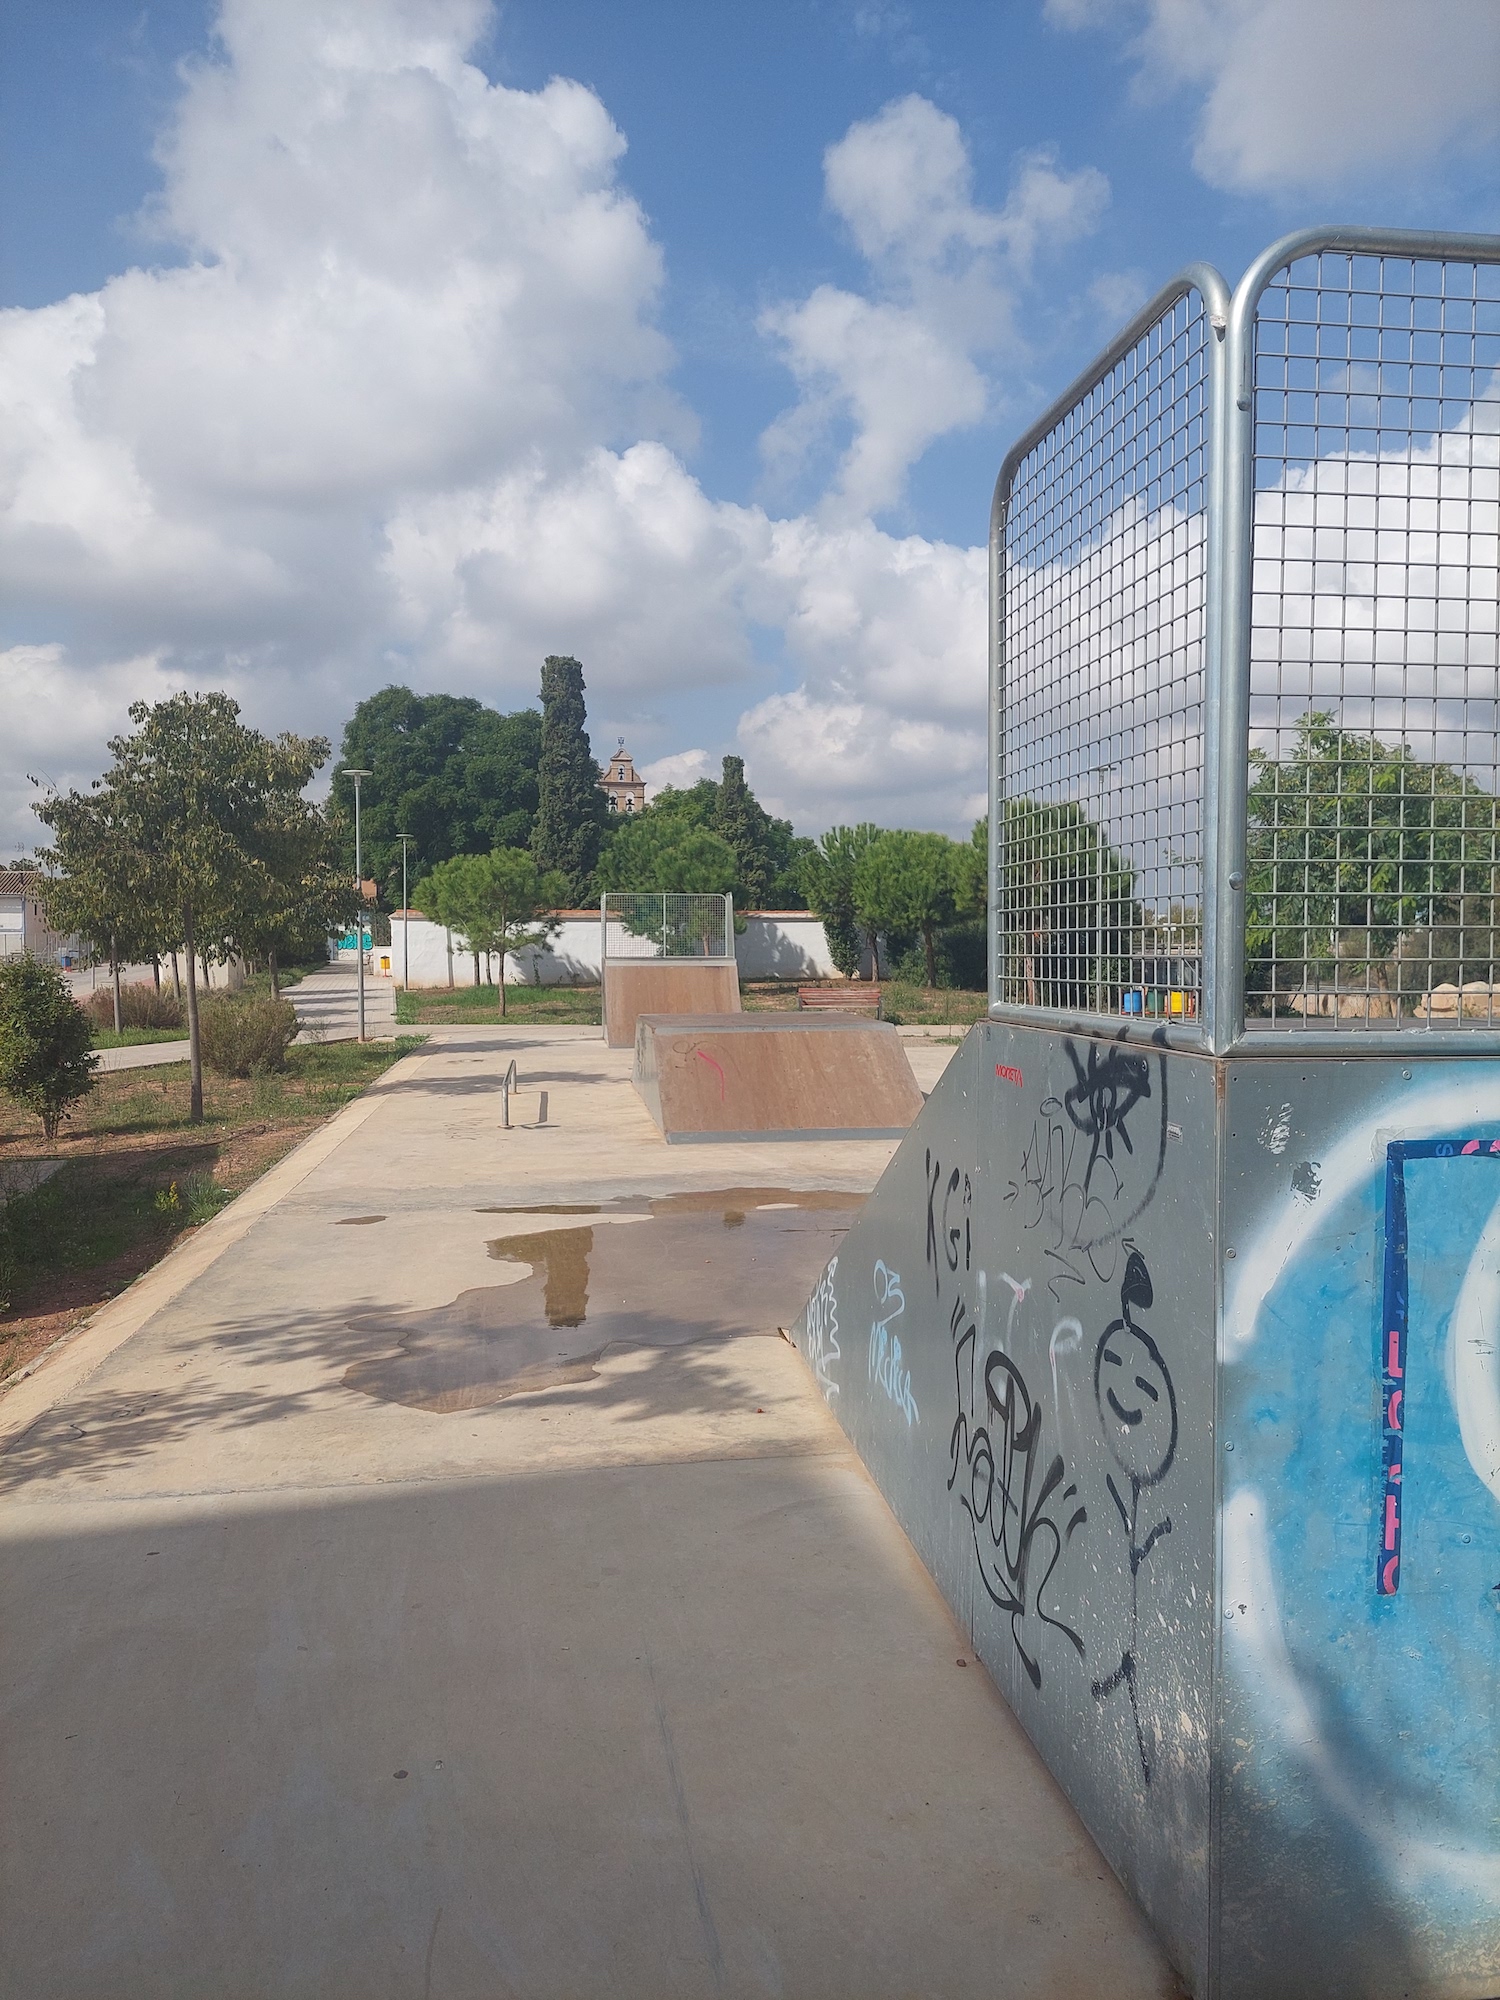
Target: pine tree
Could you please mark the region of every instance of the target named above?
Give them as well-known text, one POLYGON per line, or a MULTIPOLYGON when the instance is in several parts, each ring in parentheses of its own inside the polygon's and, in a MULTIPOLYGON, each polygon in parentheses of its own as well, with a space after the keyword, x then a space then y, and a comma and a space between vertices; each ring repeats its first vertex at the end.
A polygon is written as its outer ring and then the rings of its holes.
POLYGON ((586 728, 583 669, 575 658, 549 655, 543 663, 541 694, 543 706, 538 803, 531 848, 542 870, 557 870, 567 878, 569 895, 576 904, 589 894, 608 812, 608 800, 599 785, 600 769, 593 758, 586 728))
POLYGON ((739 900, 744 909, 765 908, 777 871, 771 847, 771 819, 746 785, 743 758, 727 754, 723 759, 721 781, 711 829, 734 851, 738 865, 739 900))

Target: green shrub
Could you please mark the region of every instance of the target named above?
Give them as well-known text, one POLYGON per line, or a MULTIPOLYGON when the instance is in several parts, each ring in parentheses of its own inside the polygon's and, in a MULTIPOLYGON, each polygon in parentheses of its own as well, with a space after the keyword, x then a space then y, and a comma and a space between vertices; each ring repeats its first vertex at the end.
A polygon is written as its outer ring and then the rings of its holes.
POLYGON ((47 1142, 53 1142, 71 1103, 92 1091, 94 1081, 93 1026, 74 1001, 59 971, 27 953, 0 961, 0 1088, 42 1120, 47 1142))
MULTIPOLYGON (((123 1027, 136 1029, 181 1028, 185 1019, 183 1004, 171 991, 141 983, 123 985, 121 991, 121 1023, 123 1027)), ((108 985, 97 990, 81 1003, 96 1028, 110 1029, 114 1028, 114 999, 112 987, 108 985)))
POLYGON ((285 1069, 286 1051, 299 1029, 296 1013, 290 1002, 261 998, 247 999, 216 995, 200 1005, 200 1043, 203 1060, 221 1076, 243 1078, 285 1069))

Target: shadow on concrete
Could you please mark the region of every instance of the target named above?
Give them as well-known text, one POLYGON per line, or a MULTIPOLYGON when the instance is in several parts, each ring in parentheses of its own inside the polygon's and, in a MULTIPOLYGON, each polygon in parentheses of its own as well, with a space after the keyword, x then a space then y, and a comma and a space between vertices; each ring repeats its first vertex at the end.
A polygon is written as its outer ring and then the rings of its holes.
MULTIPOLYGON (((34 1499, 46 1498, 45 1481, 63 1477, 71 1490, 99 1483, 191 1438, 208 1439, 327 1410, 329 1390, 339 1385, 336 1375, 300 1391, 210 1388, 186 1378, 181 1386, 150 1392, 85 1391, 45 1415, 8 1446, 0 1471, 0 1493, 34 1499)), ((626 1371, 553 1382, 553 1388, 507 1390, 541 1411, 582 1404, 627 1424, 674 1418, 717 1418, 753 1407, 742 1370, 731 1365, 722 1351, 730 1337, 690 1328, 667 1328, 667 1340, 626 1371)), ((389 1366, 389 1354, 371 1355, 372 1330, 328 1314, 224 1328, 222 1338, 254 1345, 254 1358, 270 1363, 314 1357, 331 1364, 389 1366)), ((473 1402, 457 1399, 433 1413, 436 1420, 503 1399, 488 1392, 473 1402)), ((200 1355, 211 1344, 200 1337, 193 1346, 200 1355)), ((452 1389, 452 1364, 442 1378, 452 1389)), ((373 1335, 385 1347, 388 1333, 373 1335)), ((428 1362, 419 1352, 417 1370, 428 1362)))
POLYGON ((261 2000, 619 1994, 625 2000, 771 1994, 974 1994, 994 1990, 997 1964, 1008 2000, 1108 1991, 1114 2000, 1155 2000, 1172 1989, 1158 1951, 981 1671, 954 1671, 968 1651, 909 1549, 852 1465, 805 1457, 564 1470, 254 1499, 15 1510, 0 1555, 0 1670, 8 1725, 0 1758, 1 1991, 35 2000, 253 1993, 261 2000))

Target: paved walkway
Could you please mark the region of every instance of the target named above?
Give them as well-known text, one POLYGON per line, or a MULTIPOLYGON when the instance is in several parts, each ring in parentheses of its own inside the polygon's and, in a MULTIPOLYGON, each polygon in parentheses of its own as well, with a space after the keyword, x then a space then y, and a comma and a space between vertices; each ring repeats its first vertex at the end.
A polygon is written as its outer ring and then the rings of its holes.
MULTIPOLYGON (((666 1148, 628 1085, 629 1056, 573 1034, 445 1028, 117 1301, 0 1404, 0 1798, 0 1993, 72 2000, 126 1993, 332 2000, 494 2000, 494 1996, 953 1995, 1141 2000, 1175 1991, 1157 1948, 991 1686, 789 1345, 777 1336, 892 1149, 886 1144, 666 1148), (497 1084, 513 1055, 522 1080, 514 1127, 500 1130, 497 1084)), ((914 1047, 912 1065, 929 1088, 951 1052, 914 1047)))
MULTIPOLYGON (((358 1038, 358 980, 355 966, 338 964, 314 971, 286 991, 303 1025, 296 1039, 300 1042, 351 1040, 358 1038)), ((389 1038, 395 1034, 395 987, 390 979, 377 977, 367 971, 365 982, 365 1013, 367 1037, 374 1039, 389 1038)))

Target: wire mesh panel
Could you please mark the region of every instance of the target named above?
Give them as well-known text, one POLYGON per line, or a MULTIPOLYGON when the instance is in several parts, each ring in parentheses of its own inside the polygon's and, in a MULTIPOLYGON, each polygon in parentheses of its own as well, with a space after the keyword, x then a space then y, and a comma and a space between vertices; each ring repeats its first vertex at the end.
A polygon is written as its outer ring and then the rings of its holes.
POLYGON ((996 649, 992 823, 996 962, 994 998, 1001 1008, 1194 1018, 1201 990, 1205 636, 1216 333, 1201 292, 1182 287, 1053 422, 1013 451, 1001 476, 994 534, 996 649))
POLYGON ((710 893, 607 892, 602 903, 603 950, 606 961, 678 959, 734 960, 732 896, 710 893))
POLYGON ((1497 653, 1500 529, 1500 270, 1493 262, 1324 251, 1297 257, 1274 273, 1260 296, 1251 338, 1253 413, 1245 1029, 1305 1026, 1368 1031, 1500 1025, 1500 657, 1497 653))

